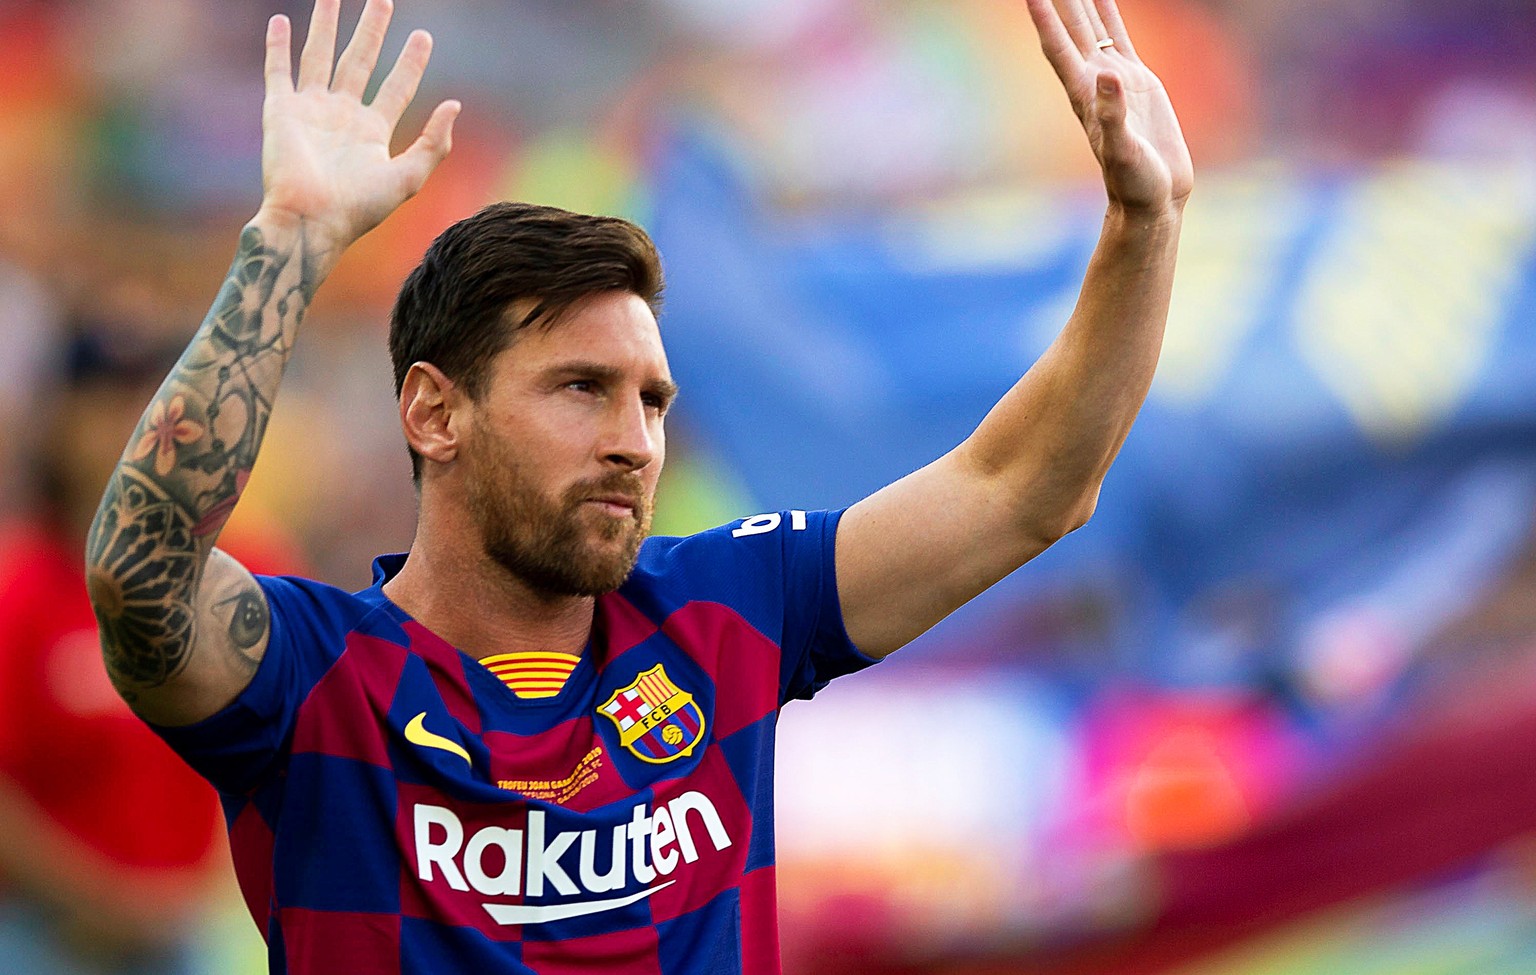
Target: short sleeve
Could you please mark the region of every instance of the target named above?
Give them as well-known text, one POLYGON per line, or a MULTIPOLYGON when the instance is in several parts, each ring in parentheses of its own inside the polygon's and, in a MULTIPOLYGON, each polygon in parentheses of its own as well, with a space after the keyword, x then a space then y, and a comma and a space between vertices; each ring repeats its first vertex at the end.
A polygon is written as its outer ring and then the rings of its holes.
POLYGON ((270 608, 270 632, 267 649, 250 684, 225 708, 196 724, 174 727, 150 725, 164 741, 221 792, 230 795, 247 794, 279 771, 285 764, 299 707, 322 675, 339 656, 347 635, 368 606, 356 597, 314 581, 288 577, 257 576, 270 608))
MULTIPOLYGON (((785 590, 780 687, 781 704, 793 699, 809 699, 833 679, 867 668, 878 661, 862 653, 852 642, 844 625, 837 586, 835 562, 836 531, 843 511, 779 512, 782 574, 785 590)), ((749 518, 742 527, 752 526, 758 520, 749 518)))
POLYGON ((655 618, 665 618, 683 604, 700 601, 722 605, 779 647, 778 703, 812 696, 834 678, 865 668, 876 662, 853 646, 844 626, 837 589, 835 562, 836 530, 842 511, 787 510, 747 518, 685 538, 652 539, 633 581, 623 592, 639 598, 655 593, 666 597, 652 609, 655 618))

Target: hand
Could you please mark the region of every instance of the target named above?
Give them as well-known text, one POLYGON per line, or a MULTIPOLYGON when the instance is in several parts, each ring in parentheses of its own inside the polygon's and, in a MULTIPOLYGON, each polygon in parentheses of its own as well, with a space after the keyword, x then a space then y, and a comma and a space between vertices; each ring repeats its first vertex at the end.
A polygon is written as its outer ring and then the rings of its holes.
POLYGON ((1027 0, 1028 8, 1040 36, 1044 52, 1062 82, 1100 164, 1111 202, 1128 211, 1160 212, 1181 209, 1193 187, 1193 166, 1178 121, 1162 82, 1139 59, 1113 0, 1027 0), (1113 40, 1113 46, 1100 46, 1101 39, 1113 40))
POLYGON ((400 119, 414 97, 429 59, 433 39, 424 30, 413 31, 370 105, 361 100, 374 69, 392 13, 392 0, 368 0, 352 38, 332 70, 340 0, 316 0, 294 85, 289 20, 280 14, 270 19, 266 36, 265 97, 263 113, 263 213, 302 221, 315 251, 336 254, 375 226, 421 188, 429 174, 450 150, 452 126, 462 106, 454 100, 437 105, 417 139, 401 155, 390 157, 390 139, 400 119))

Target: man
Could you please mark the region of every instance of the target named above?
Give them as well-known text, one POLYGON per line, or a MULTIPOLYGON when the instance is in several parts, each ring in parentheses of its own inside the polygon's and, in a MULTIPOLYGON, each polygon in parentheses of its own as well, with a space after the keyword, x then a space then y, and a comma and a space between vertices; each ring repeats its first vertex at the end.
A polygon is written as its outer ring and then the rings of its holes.
POLYGON ((664 419, 675 392, 653 313, 661 275, 650 241, 632 224, 536 207, 499 204, 447 230, 403 287, 390 328, 402 423, 420 487, 420 525, 409 555, 380 558, 374 587, 352 595, 308 580, 256 578, 213 545, 248 476, 304 308, 343 250, 417 189, 448 150, 457 102, 439 104, 410 148, 391 159, 388 140, 424 72, 431 39, 414 32, 369 106, 360 102, 389 21, 389 0, 370 0, 332 72, 338 0, 317 0, 294 83, 287 19, 272 18, 267 39, 263 206, 246 229, 225 289, 129 443, 92 528, 87 571, 108 670, 124 698, 224 794, 237 870, 277 971, 686 972, 777 972, 771 815, 773 726, 779 706, 892 652, 1090 517, 1101 480, 1148 388, 1158 354, 1191 164, 1160 83, 1138 60, 1112 0, 1028 0, 1044 45, 1101 161, 1111 205, 1077 308, 1054 345, 958 449, 844 512, 777 512, 684 539, 644 539, 664 451, 664 419))

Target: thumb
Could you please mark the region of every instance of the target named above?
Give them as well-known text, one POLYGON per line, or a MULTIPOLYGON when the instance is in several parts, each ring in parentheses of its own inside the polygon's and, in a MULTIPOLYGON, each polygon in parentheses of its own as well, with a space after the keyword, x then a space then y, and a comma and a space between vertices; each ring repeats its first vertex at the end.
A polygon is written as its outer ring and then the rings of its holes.
POLYGON ((1122 79, 1113 71, 1104 71, 1098 75, 1096 85, 1095 113, 1102 128, 1107 132, 1117 132, 1124 127, 1127 113, 1127 105, 1122 79))
POLYGON ((427 121, 420 136, 397 158, 407 174, 408 192, 413 195, 424 183, 432 171, 451 150, 453 125, 461 110, 461 104, 455 100, 449 100, 438 105, 427 121))

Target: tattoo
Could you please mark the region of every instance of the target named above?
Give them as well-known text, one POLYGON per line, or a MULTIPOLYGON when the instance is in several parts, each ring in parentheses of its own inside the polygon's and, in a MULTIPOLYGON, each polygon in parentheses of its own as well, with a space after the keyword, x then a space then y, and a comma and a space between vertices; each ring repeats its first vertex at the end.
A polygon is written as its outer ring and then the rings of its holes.
MULTIPOLYGON (((316 274, 307 264, 303 229, 290 247, 273 247, 258 227, 246 227, 233 265, 205 322, 153 400, 110 481, 87 541, 87 579, 110 675, 124 696, 165 684, 185 668, 196 643, 195 598, 212 546, 246 484, 269 420, 276 391, 300 321, 314 291, 316 274)), ((230 648, 247 662, 268 628, 265 601, 256 590, 228 598, 230 648)))
POLYGON ((180 669, 191 641, 192 609, 184 595, 195 581, 199 560, 190 516, 139 471, 125 465, 118 470, 93 530, 91 563, 88 573, 88 589, 99 620, 103 646, 112 649, 109 660, 116 677, 139 686, 159 686, 180 669))
POLYGON ((255 647, 266 633, 269 625, 269 612, 266 602, 258 591, 245 590, 225 602, 233 604, 230 614, 229 635, 234 648, 243 654, 255 647))

